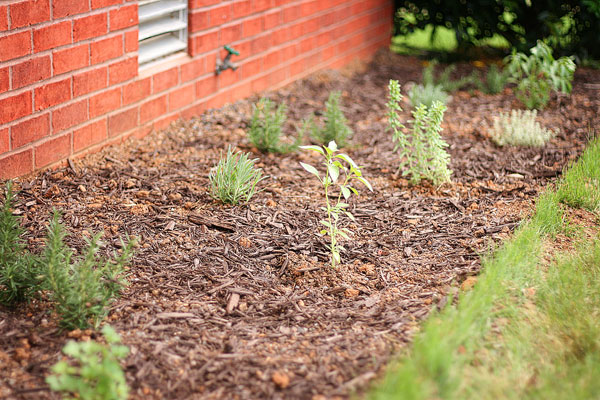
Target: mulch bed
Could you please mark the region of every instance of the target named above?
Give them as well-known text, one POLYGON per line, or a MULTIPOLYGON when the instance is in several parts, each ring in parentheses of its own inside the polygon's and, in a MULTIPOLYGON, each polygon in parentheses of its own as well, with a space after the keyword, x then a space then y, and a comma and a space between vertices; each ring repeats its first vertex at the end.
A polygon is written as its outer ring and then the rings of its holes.
MULTIPOLYGON (((282 399, 345 398, 365 388, 400 348, 407 344, 431 309, 443 306, 466 278, 479 272, 481 254, 510 233, 530 210, 540 188, 559 175, 564 166, 579 155, 600 115, 600 71, 578 69, 571 97, 555 98, 539 118, 545 126, 560 132, 545 148, 498 147, 488 138, 487 129, 496 113, 520 106, 509 89, 497 96, 465 92, 454 93, 445 116, 443 136, 450 145, 452 182, 437 189, 426 183, 414 187, 396 173, 398 161, 386 127, 387 82, 392 77, 404 84, 421 79, 421 61, 383 52, 371 63, 349 72, 322 72, 268 95, 275 100, 288 103, 288 130, 311 112, 319 112, 331 90, 342 90, 344 110, 355 133, 348 152, 361 166, 376 189, 371 193, 364 188, 351 206, 358 223, 346 225, 356 233, 342 254, 343 266, 331 269, 325 239, 316 235, 324 199, 317 182, 300 168, 299 161, 318 162, 312 154, 265 155, 252 150, 245 136, 254 98, 215 110, 132 143, 111 147, 65 167, 19 180, 17 213, 21 213, 31 247, 40 248, 52 207, 63 211, 63 221, 71 233, 69 245, 80 250, 91 233, 104 230, 105 252, 112 252, 126 233, 141 239, 130 269, 130 285, 115 303, 108 319, 132 351, 124 364, 133 398, 282 399), (216 202, 208 195, 208 173, 228 144, 254 153, 269 179, 260 183, 263 189, 248 205, 229 207, 216 202)), ((96 332, 61 332, 46 303, 36 301, 15 311, 0 310, 0 398, 59 398, 43 383, 49 369, 61 356, 60 350, 69 338, 97 338, 96 332)), ((456 74, 467 74, 475 67, 460 64, 456 74)), ((408 104, 404 105, 403 120, 410 119, 408 104)))

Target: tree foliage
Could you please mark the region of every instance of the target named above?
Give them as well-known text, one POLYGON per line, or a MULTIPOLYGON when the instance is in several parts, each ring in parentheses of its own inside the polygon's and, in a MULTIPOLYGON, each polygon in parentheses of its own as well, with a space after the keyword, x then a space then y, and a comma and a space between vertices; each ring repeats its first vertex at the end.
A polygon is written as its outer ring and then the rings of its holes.
POLYGON ((396 0, 395 34, 406 34, 433 24, 434 29, 442 26, 454 30, 461 50, 480 43, 482 39, 498 35, 504 37, 512 47, 520 51, 525 51, 534 46, 537 40, 546 39, 558 55, 577 55, 581 58, 600 58, 600 46, 597 45, 600 40, 600 1, 595 0, 445 0, 396 0))

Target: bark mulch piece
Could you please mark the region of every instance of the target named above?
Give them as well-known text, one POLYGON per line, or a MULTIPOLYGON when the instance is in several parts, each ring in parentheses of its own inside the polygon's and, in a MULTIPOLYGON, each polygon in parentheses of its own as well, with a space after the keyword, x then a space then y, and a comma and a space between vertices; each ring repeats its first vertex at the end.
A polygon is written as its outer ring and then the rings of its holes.
MULTIPOLYGON (((228 106, 134 142, 112 147, 63 168, 20 180, 17 213, 21 214, 31 248, 40 248, 51 209, 62 209, 64 222, 71 233, 69 245, 80 250, 92 233, 103 230, 106 254, 116 250, 125 233, 141 239, 130 270, 130 285, 115 303, 108 319, 132 350, 124 365, 133 398, 282 399, 346 398, 354 391, 363 390, 397 351, 408 343, 422 321, 432 309, 443 306, 464 280, 480 270, 480 255, 511 232, 528 212, 541 187, 559 175, 564 166, 579 155, 600 115, 600 93, 591 83, 600 82, 600 71, 577 70, 572 96, 555 99, 539 116, 544 125, 561 133, 544 148, 497 147, 486 134, 493 115, 519 106, 510 91, 494 96, 455 92, 446 112, 443 135, 450 145, 452 182, 436 189, 427 184, 412 187, 396 173, 397 161, 386 125, 387 82, 391 77, 403 84, 420 79, 422 64, 416 59, 381 53, 372 63, 356 73, 323 72, 268 95, 277 101, 286 101, 290 109, 288 128, 313 112, 320 114, 330 90, 341 90, 346 114, 355 133, 349 152, 375 186, 373 194, 364 189, 350 205, 358 223, 346 225, 356 233, 342 256, 344 264, 334 270, 329 265, 325 239, 316 236, 323 200, 318 183, 300 168, 299 161, 318 162, 312 154, 266 155, 252 150, 244 134, 250 120, 252 99, 228 106), (253 152, 269 178, 248 205, 229 207, 212 200, 208 193, 208 173, 228 144, 253 152)), ((47 303, 36 301, 17 310, 0 310, 0 398, 57 398, 43 382, 50 366, 61 358, 60 350, 69 338, 98 338, 94 332, 60 332, 47 303)), ((464 63, 457 70, 468 74, 473 67, 464 63)), ((402 117, 410 119, 408 102, 402 117)))

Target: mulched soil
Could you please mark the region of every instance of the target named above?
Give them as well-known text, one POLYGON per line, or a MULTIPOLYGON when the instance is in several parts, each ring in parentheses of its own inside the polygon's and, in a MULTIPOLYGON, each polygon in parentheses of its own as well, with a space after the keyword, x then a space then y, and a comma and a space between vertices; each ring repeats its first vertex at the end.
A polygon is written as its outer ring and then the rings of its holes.
MULTIPOLYGON (((600 71, 578 69, 571 97, 554 98, 548 108, 540 113, 540 122, 561 133, 544 148, 497 147, 486 133, 494 114, 520 106, 509 89, 497 96, 466 92, 454 93, 445 116, 443 136, 450 145, 452 182, 437 189, 426 183, 412 187, 396 173, 398 160, 386 128, 386 95, 388 79, 395 78, 403 84, 421 79, 421 60, 382 53, 371 63, 345 72, 322 72, 268 95, 289 105, 288 131, 311 112, 320 112, 331 90, 342 90, 344 109, 355 134, 349 151, 376 188, 372 194, 363 188, 350 207, 358 222, 346 224, 355 234, 342 255, 343 265, 333 270, 329 265, 325 239, 316 235, 324 201, 317 182, 299 167, 299 161, 317 163, 313 154, 264 155, 251 148, 244 134, 255 98, 208 112, 194 120, 175 124, 169 130, 152 134, 142 140, 111 147, 57 170, 44 172, 18 181, 20 192, 16 212, 21 214, 31 248, 40 248, 52 207, 63 211, 63 221, 72 234, 67 243, 79 250, 90 235, 103 229, 106 253, 112 252, 126 233, 141 239, 130 269, 130 285, 115 303, 108 319, 132 351, 124 364, 133 398, 280 399, 346 398, 354 392, 364 390, 399 349, 406 345, 431 310, 444 305, 465 279, 480 270, 480 255, 511 232, 531 209, 533 197, 582 151, 591 130, 598 128, 600 71), (253 153, 269 178, 248 205, 229 207, 214 201, 208 194, 208 173, 228 144, 253 153)), ((46 303, 38 301, 17 310, 0 310, 0 398, 59 398, 43 383, 49 369, 61 356, 60 350, 69 338, 98 338, 95 332, 61 332, 46 303)), ((474 67, 463 63, 455 73, 467 75, 474 67)), ((403 119, 411 119, 406 104, 403 119)))

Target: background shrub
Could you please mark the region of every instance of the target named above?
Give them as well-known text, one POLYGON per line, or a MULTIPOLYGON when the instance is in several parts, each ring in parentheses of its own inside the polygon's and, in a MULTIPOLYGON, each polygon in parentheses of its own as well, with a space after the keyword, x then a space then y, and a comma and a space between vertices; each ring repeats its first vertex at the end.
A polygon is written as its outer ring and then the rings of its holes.
POLYGON ((513 110, 509 113, 502 113, 497 117, 494 118, 493 127, 490 132, 493 141, 502 147, 507 144, 521 146, 542 146, 557 134, 553 131, 543 128, 536 120, 537 114, 537 110, 513 110))
POLYGON ((326 108, 324 115, 325 119, 323 126, 320 126, 311 120, 310 125, 311 123, 312 138, 318 143, 325 145, 334 140, 339 147, 344 147, 353 133, 350 127, 348 127, 346 118, 340 107, 341 92, 335 91, 330 93, 329 97, 325 104, 326 108))
POLYGON ((433 36, 437 27, 446 27, 454 30, 461 51, 477 45, 484 39, 496 36, 504 38, 513 47, 521 51, 526 51, 535 45, 537 40, 547 39, 558 55, 576 55, 580 58, 589 58, 600 59, 600 46, 598 46, 598 32, 600 32, 600 2, 596 0, 474 0, 467 1, 457 0, 441 1, 437 0, 396 0, 395 34, 406 34, 434 25, 433 36))
POLYGON ((209 173, 209 177, 211 196, 223 202, 235 205, 241 202, 247 202, 257 191, 256 186, 263 178, 261 169, 256 169, 254 166, 256 159, 249 159, 249 154, 238 152, 234 154, 230 146, 224 159, 222 155, 218 163, 209 173))
POLYGON ((292 144, 286 144, 281 141, 283 126, 287 118, 287 108, 284 104, 280 104, 274 110, 274 104, 269 98, 263 98, 253 106, 253 112, 248 137, 251 143, 259 150, 263 152, 269 152, 284 153, 296 150, 302 141, 302 131, 298 131, 298 136, 292 144))

